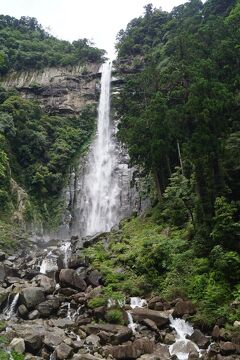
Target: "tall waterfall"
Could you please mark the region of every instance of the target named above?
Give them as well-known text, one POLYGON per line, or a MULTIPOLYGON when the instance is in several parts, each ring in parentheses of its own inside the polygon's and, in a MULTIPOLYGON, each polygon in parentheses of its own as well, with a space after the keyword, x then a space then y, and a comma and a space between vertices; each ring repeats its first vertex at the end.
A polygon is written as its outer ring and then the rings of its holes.
POLYGON ((77 204, 74 213, 76 218, 74 222, 74 228, 75 232, 79 233, 83 236, 93 235, 99 232, 109 231, 117 222, 119 217, 120 201, 120 195, 121 191, 117 171, 118 160, 117 155, 116 141, 114 138, 115 129, 110 120, 110 103, 111 63, 102 64, 101 89, 98 112, 97 131, 96 136, 90 149, 87 160, 87 166, 82 179, 80 179, 81 185, 81 189, 77 197, 77 204))

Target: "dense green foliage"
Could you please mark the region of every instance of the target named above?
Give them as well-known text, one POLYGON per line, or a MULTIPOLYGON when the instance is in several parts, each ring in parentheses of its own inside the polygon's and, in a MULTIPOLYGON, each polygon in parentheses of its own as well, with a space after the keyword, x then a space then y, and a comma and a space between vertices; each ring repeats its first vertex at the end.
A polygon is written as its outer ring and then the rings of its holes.
POLYGON ((21 17, 19 20, 9 16, 0 15, 0 76, 6 73, 10 70, 28 70, 32 68, 39 69, 48 66, 55 66, 59 65, 63 66, 89 62, 102 62, 105 51, 94 47, 93 44, 86 39, 80 39, 71 43, 55 38, 45 31, 35 18, 21 17))
POLYGON ((119 137, 127 144, 133 164, 141 165, 144 173, 152 173, 155 177, 162 209, 165 214, 165 218, 176 225, 184 225, 190 219, 194 226, 195 233, 194 240, 197 255, 207 255, 215 245, 220 244, 228 250, 239 250, 239 203, 240 199, 239 186, 240 167, 239 144, 239 118, 240 114, 239 91, 240 79, 239 75, 240 35, 239 27, 240 15, 239 1, 208 0, 204 4, 199 0, 192 0, 175 8, 169 13, 154 8, 150 5, 146 6, 144 16, 131 21, 125 31, 120 31, 117 44, 119 70, 125 81, 120 95, 114 99, 114 104, 121 119, 119 127, 119 137))
POLYGON ((197 313, 192 319, 198 326, 207 327, 228 322, 231 326, 240 315, 238 303, 240 299, 240 238, 240 222, 239 171, 240 167, 239 144, 239 120, 240 110, 239 95, 240 1, 207 0, 204 5, 200 0, 192 0, 168 13, 155 9, 150 5, 146 6, 144 16, 131 21, 125 31, 120 31, 117 44, 118 55, 117 70, 124 81, 119 93, 113 97, 113 106, 120 118, 119 137, 128 147, 132 164, 139 166, 143 175, 152 174, 155 179, 158 196, 153 209, 144 218, 137 218, 124 222, 119 231, 110 233, 108 248, 101 242, 86 250, 93 263, 104 275, 104 295, 113 298, 141 295, 158 294, 170 300, 179 297, 191 299, 197 306, 197 313))
POLYGON ((191 244, 192 234, 192 225, 182 229, 171 226, 166 227, 161 219, 161 210, 157 207, 150 211, 146 219, 138 218, 132 219, 123 223, 120 230, 113 232, 109 235, 107 249, 105 239, 91 247, 84 250, 94 266, 100 270, 104 276, 104 290, 102 296, 91 300, 90 307, 96 307, 104 304, 104 299, 109 298, 122 300, 128 296, 141 296, 145 297, 151 294, 159 294, 167 300, 172 300, 179 297, 191 299, 197 306, 197 313, 192 320, 201 327, 212 327, 216 322, 220 323, 229 322, 230 324, 239 319, 239 310, 230 305, 233 301, 240 301, 239 283, 240 271, 240 255, 235 251, 227 251, 220 245, 216 245, 212 250, 208 258, 196 256, 191 244))
POLYGON ((95 127, 96 109, 94 105, 89 105, 84 108, 79 116, 54 116, 46 115, 35 102, 23 99, 13 92, 7 92, 2 89, 0 103, 0 135, 1 139, 0 148, 0 184, 1 212, 6 211, 14 199, 11 198, 11 187, 10 178, 12 177, 40 204, 53 199, 54 196, 57 197, 64 184, 67 172, 69 167, 76 155, 83 151, 89 141, 95 127))

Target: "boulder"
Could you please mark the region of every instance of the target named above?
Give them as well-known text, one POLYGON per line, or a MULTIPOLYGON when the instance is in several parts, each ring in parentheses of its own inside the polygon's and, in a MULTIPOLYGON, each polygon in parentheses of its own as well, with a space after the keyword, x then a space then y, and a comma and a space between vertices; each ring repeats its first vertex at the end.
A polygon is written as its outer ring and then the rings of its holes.
POLYGON ((74 321, 70 319, 64 318, 63 319, 59 318, 60 319, 52 319, 49 321, 49 325, 63 329, 71 328, 73 327, 75 323, 74 321))
POLYGON ((92 334, 88 336, 87 336, 85 340, 85 342, 87 345, 91 345, 94 347, 92 348, 96 348, 99 347, 100 343, 100 337, 96 335, 92 334))
POLYGON ((23 354, 25 351, 25 343, 23 339, 21 338, 13 338, 13 339, 10 344, 10 348, 18 353, 23 354))
POLYGON ((41 303, 37 306, 37 310, 39 311, 40 316, 44 317, 48 317, 53 314, 58 310, 60 306, 60 302, 58 298, 55 297, 55 298, 47 300, 41 303))
POLYGON ((164 338, 164 343, 168 345, 172 345, 176 340, 174 335, 171 333, 167 333, 164 338))
POLYGON ((65 286, 65 285, 70 286, 77 289, 81 291, 85 291, 87 287, 87 285, 83 278, 76 273, 77 272, 71 269, 62 269, 60 272, 59 279, 62 285, 65 286))
POLYGON ((40 315, 38 310, 33 310, 28 316, 29 320, 33 320, 39 318, 39 314, 40 315))
POLYGON ((212 334, 212 338, 216 340, 220 338, 220 329, 218 325, 215 325, 214 327, 211 336, 212 334))
POLYGON ((120 325, 106 324, 90 324, 86 326, 86 330, 88 334, 94 334, 99 336, 103 343, 105 343, 109 342, 112 344, 117 345, 129 340, 130 339, 132 335, 132 331, 128 327, 120 325))
POLYGON ((88 354, 76 354, 73 356, 73 360, 103 360, 103 358, 102 357, 98 357, 94 355, 88 354))
POLYGON ((29 287, 22 290, 22 301, 26 306, 29 309, 33 309, 39 304, 45 300, 44 291, 44 289, 36 287, 29 287))
POLYGON ((86 280, 88 284, 93 285, 91 286, 98 287, 100 284, 100 280, 101 282, 102 277, 101 273, 97 270, 92 270, 94 271, 91 271, 89 275, 88 275, 86 280))
POLYGON ((138 322, 140 322, 145 319, 149 319, 155 322, 158 327, 161 327, 167 325, 169 322, 169 316, 167 312, 162 312, 145 308, 134 308, 136 309, 132 309, 131 313, 134 320, 138 322))
POLYGON ((33 332, 33 334, 28 336, 24 339, 25 341, 26 350, 34 354, 38 352, 42 346, 43 342, 43 335, 39 334, 34 334, 33 332))
POLYGON ((111 355, 112 356, 116 359, 136 359, 140 357, 141 355, 145 354, 149 354, 153 353, 155 349, 155 345, 154 341, 152 341, 146 338, 140 338, 142 339, 138 339, 133 342, 128 342, 121 345, 114 346, 110 346, 106 347, 105 352, 107 356, 111 355))
POLYGON ((0 287, 0 308, 6 300, 9 294, 9 290, 4 288, 0 287))
POLYGON ((157 343, 156 348, 152 354, 145 354, 140 357, 139 360, 167 360, 171 359, 173 360, 173 357, 170 357, 169 351, 167 346, 166 345, 158 344, 157 343))
POLYGON ((236 345, 231 342, 227 341, 229 342, 220 342, 220 353, 223 355, 229 355, 235 353, 236 349, 236 345))
POLYGON ((157 332, 159 332, 159 331, 155 322, 150 319, 143 319, 142 322, 142 324, 147 326, 150 330, 157 332))
POLYGON ((0 282, 3 283, 5 279, 6 275, 5 268, 3 264, 0 264, 0 282))
POLYGON ((50 332, 46 332, 45 336, 43 341, 45 345, 47 345, 49 348, 54 349, 59 345, 62 343, 62 339, 61 336, 55 335, 54 333, 50 332))
POLYGON ((89 262, 87 258, 85 257, 80 256, 76 255, 72 255, 68 260, 68 268, 71 269, 76 269, 82 267, 87 268, 85 267, 89 266, 89 262))
POLYGON ((57 346, 55 350, 57 358, 57 359, 64 360, 70 358, 73 349, 68 345, 64 343, 61 343, 61 344, 57 346))
POLYGON ((28 310, 24 304, 23 304, 19 306, 18 309, 18 313, 21 318, 26 319, 28 318, 28 314, 29 314, 28 310))
POLYGON ((173 316, 176 317, 181 317, 185 315, 192 315, 196 313, 196 309, 192 302, 190 301, 179 300, 176 304, 174 309, 173 316))
POLYGON ((163 301, 161 297, 160 296, 156 296, 152 298, 148 301, 148 307, 149 309, 156 310, 155 308, 155 304, 158 303, 164 304, 163 303, 163 301))
POLYGON ((193 333, 189 338, 192 341, 200 347, 200 348, 207 349, 210 343, 210 339, 203 334, 200 330, 196 329, 195 329, 193 333))
POLYGON ((55 281, 47 276, 44 275, 40 275, 39 278, 40 285, 44 290, 46 294, 50 294, 54 292, 55 288, 55 281))
POLYGON ((6 258, 6 254, 2 251, 0 251, 0 261, 4 261, 6 258))

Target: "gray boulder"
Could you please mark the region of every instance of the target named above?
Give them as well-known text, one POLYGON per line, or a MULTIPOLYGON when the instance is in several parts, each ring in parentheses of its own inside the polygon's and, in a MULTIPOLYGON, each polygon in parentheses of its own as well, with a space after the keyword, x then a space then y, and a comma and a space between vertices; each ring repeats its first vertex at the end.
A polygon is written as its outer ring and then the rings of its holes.
POLYGON ((63 286, 68 285, 66 286, 71 286, 81 291, 85 291, 87 287, 87 285, 85 281, 82 277, 77 274, 77 272, 71 269, 63 269, 60 271, 59 278, 60 282, 63 286))
POLYGON ((146 308, 136 308, 131 311, 134 320, 138 322, 140 322, 145 319, 149 319, 155 322, 155 324, 159 327, 161 327, 167 325, 169 322, 169 314, 166 312, 159 311, 153 310, 146 308))
POLYGON ((36 287, 30 287, 22 290, 22 301, 26 306, 29 309, 33 309, 39 304, 45 300, 44 291, 44 289, 36 287))

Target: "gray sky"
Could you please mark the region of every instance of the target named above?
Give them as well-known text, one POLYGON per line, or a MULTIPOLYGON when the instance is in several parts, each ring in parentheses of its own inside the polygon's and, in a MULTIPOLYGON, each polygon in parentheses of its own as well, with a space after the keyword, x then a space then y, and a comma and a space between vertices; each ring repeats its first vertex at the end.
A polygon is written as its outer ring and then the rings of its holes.
POLYGON ((0 0, 0 13, 6 15, 17 17, 26 16, 36 17, 41 24, 57 37, 71 41, 86 37, 94 42, 98 46, 108 51, 109 56, 113 57, 114 51, 114 46, 116 35, 120 29, 125 28, 128 22, 135 17, 140 16, 143 12, 143 6, 151 2, 157 8, 162 7, 163 10, 170 11, 173 7, 186 2, 188 0, 93 0, 0 0))

